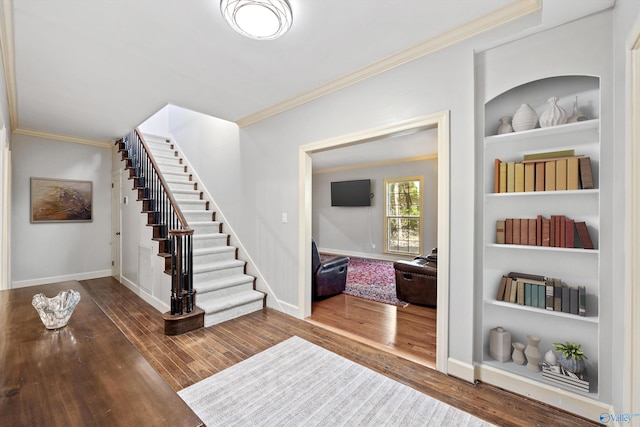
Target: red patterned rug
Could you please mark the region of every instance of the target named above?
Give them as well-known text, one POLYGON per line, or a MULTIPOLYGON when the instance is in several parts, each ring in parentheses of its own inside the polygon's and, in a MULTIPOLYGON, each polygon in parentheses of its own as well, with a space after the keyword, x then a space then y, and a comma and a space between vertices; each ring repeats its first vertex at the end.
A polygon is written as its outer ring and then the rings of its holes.
POLYGON ((350 257, 347 272, 347 279, 346 288, 343 293, 354 296, 398 306, 403 307, 409 304, 400 300, 396 296, 395 273, 393 266, 393 262, 379 260, 350 257))

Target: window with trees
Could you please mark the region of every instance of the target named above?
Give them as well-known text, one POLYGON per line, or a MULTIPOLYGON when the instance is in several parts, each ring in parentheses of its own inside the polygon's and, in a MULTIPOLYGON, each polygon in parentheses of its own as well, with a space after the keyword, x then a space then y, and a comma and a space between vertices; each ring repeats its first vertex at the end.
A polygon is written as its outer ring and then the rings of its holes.
POLYGON ((422 251, 422 229, 423 225, 422 212, 422 198, 423 176, 402 178, 388 179, 384 182, 385 192, 385 252, 412 255, 419 255, 422 251))

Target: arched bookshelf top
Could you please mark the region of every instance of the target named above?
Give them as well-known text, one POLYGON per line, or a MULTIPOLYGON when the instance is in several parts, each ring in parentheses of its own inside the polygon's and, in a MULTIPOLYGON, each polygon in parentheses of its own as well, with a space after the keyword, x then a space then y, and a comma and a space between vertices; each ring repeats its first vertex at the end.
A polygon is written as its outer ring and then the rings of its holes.
POLYGON ((558 105, 567 111, 568 116, 572 114, 576 97, 579 111, 590 119, 600 119, 600 78, 596 76, 582 75, 567 75, 544 78, 520 85, 508 90, 486 102, 485 107, 485 136, 495 135, 500 122, 500 118, 506 116, 512 117, 521 104, 528 104, 540 115, 548 108, 548 99, 554 96, 559 98, 558 105))

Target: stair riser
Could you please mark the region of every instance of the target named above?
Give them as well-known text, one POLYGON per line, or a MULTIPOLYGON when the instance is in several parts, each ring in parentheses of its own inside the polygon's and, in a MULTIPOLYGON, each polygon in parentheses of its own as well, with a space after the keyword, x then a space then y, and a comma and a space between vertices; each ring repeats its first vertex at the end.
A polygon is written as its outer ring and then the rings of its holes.
POLYGON ((185 180, 184 182, 176 183, 178 182, 173 182, 169 183, 169 188, 170 186, 171 191, 182 190, 195 190, 195 183, 191 182, 192 181, 185 180))
POLYGON ((244 267, 243 266, 239 267, 225 268, 223 269, 210 271, 199 273, 194 273, 193 275, 194 285, 211 281, 218 279, 226 278, 238 275, 244 274, 244 267))
POLYGON ((199 209, 206 210, 206 201, 200 200, 178 200, 178 202, 182 210, 197 210, 199 209))
POLYGON ((262 310, 264 301, 260 300, 255 302, 241 306, 231 308, 231 309, 211 314, 206 314, 204 322, 205 322, 205 327, 208 327, 238 317, 249 314, 256 311, 262 310))
POLYGON ((211 211, 206 211, 202 210, 204 211, 192 212, 186 212, 186 214, 183 210, 183 213, 188 222, 212 221, 213 221, 213 215, 211 211))
POLYGON ((217 233, 221 232, 220 223, 214 222, 203 224, 197 224, 189 223, 189 226, 194 229, 194 234, 208 234, 217 233))
POLYGON ((199 239, 193 238, 193 248, 196 249, 211 248, 224 246, 228 246, 228 235, 221 235, 220 237, 203 239, 199 239))
POLYGON ((213 254, 195 255, 194 254, 193 261, 194 266, 216 262, 226 261, 236 259, 235 249, 230 251, 211 253, 213 254))
POLYGON ((183 165, 177 164, 175 165, 161 165, 160 168, 163 174, 167 173, 171 173, 175 174, 184 173, 185 171, 185 166, 183 165))
POLYGON ((212 291, 202 291, 196 287, 197 291, 197 299, 198 303, 203 304, 211 301, 215 301, 228 296, 232 296, 238 293, 238 292, 249 291, 253 289, 253 285, 251 281, 247 283, 243 284, 225 288, 212 291))
POLYGON ((185 200, 201 200, 200 192, 194 190, 187 193, 179 192, 181 193, 175 193, 174 191, 174 197, 185 200))

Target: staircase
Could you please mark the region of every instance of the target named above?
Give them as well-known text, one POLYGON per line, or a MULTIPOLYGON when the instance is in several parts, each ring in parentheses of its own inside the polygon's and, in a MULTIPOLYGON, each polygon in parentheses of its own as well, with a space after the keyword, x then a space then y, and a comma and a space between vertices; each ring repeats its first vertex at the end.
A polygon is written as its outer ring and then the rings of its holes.
MULTIPOLYGON (((186 219, 190 228, 194 230, 192 239, 193 285, 196 297, 196 306, 204 311, 204 326, 208 327, 261 309, 265 306, 266 297, 264 293, 255 290, 255 277, 246 274, 246 262, 237 259, 238 249, 230 245, 230 236, 222 232, 223 228, 222 223, 216 221, 215 212, 209 211, 209 202, 203 199, 203 192, 198 189, 198 183, 193 181, 193 177, 184 165, 177 148, 169 140, 149 135, 144 135, 144 140, 182 213, 186 219)), ((165 272, 171 275, 171 254, 164 253, 161 246, 159 256, 165 257, 165 272)))

